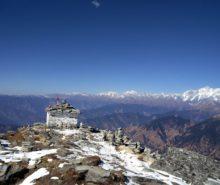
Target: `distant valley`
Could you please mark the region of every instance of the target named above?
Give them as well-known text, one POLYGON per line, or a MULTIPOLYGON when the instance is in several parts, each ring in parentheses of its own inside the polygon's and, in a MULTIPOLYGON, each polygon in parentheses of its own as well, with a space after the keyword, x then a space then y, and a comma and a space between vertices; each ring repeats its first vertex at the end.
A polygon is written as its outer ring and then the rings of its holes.
POLYGON ((13 130, 22 125, 31 124, 35 122, 45 122, 46 113, 45 108, 50 104, 55 104, 57 96, 68 101, 77 108, 81 110, 79 121, 100 128, 113 130, 119 127, 123 128, 126 133, 134 140, 139 141, 143 144, 150 147, 154 150, 164 151, 169 146, 183 147, 203 154, 212 156, 220 160, 220 89, 205 88, 188 91, 182 94, 139 94, 133 91, 130 91, 123 94, 119 94, 112 92, 94 95, 88 94, 58 94, 42 96, 31 95, 14 96, 4 95, 0 95, 0 131, 4 132, 8 130, 13 130))

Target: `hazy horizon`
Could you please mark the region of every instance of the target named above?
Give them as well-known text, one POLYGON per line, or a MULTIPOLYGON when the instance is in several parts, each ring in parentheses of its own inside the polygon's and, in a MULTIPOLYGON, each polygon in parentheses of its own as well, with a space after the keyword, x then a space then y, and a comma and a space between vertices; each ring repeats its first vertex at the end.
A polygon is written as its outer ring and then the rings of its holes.
POLYGON ((212 90, 220 89, 220 87, 215 87, 205 86, 195 89, 187 89, 183 91, 179 92, 167 92, 163 91, 159 92, 154 92, 149 90, 143 91, 137 91, 133 89, 122 91, 113 90, 98 92, 78 92, 74 91, 70 92, 57 92, 41 93, 43 92, 35 93, 23 93, 19 92, 9 93, 0 92, 0 95, 19 95, 23 96, 28 95, 38 96, 57 95, 84 95, 82 94, 89 95, 98 95, 110 93, 116 93, 117 95, 121 95, 131 93, 129 94, 135 93, 133 94, 137 93, 139 95, 144 95, 145 93, 154 94, 178 94, 180 95, 185 92, 191 90, 196 90, 210 88, 212 90))

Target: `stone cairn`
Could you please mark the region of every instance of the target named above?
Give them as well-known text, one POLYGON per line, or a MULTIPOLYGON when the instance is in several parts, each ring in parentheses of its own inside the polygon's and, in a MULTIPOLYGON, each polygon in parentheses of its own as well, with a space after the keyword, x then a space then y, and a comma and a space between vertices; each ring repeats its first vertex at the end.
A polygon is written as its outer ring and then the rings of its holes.
POLYGON ((144 148, 141 146, 140 142, 132 142, 129 138, 129 137, 124 134, 121 128, 118 128, 117 130, 113 132, 111 131, 104 131, 103 134, 103 140, 105 141, 109 141, 112 145, 116 146, 123 145, 130 147, 135 153, 140 153, 144 152, 144 148))

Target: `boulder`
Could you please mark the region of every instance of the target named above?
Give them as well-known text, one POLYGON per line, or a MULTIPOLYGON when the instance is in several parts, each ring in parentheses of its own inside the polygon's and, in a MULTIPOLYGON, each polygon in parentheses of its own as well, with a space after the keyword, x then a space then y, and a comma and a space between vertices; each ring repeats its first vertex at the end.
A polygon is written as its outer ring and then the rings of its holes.
POLYGON ((86 175, 86 182, 92 182, 99 183, 103 183, 103 184, 108 182, 111 181, 110 172, 110 171, 105 170, 100 167, 96 167, 92 166, 91 168, 90 166, 86 175))
POLYGON ((15 184, 21 180, 22 179, 24 179, 25 175, 29 172, 28 165, 26 162, 19 162, 17 163, 12 163, 8 165, 5 165, 2 169, 2 176, 0 178, 0 184, 2 185, 15 184))
POLYGON ((165 185, 167 184, 155 179, 151 179, 143 177, 134 176, 133 178, 132 176, 132 181, 137 184, 140 185, 165 185))
POLYGON ((117 172, 115 171, 111 172, 103 169, 103 168, 96 166, 80 165, 82 166, 77 166, 75 169, 75 171, 79 174, 85 175, 85 184, 121 184, 121 185, 124 184, 125 179, 126 179, 122 172, 121 171, 117 172))
POLYGON ((72 185, 79 184, 83 184, 82 181, 85 177, 80 174, 76 172, 74 168, 68 165, 64 165, 66 166, 62 168, 55 168, 50 170, 50 174, 41 178, 37 180, 36 181, 35 185, 69 185, 74 184, 72 185), (58 179, 55 179, 51 177, 58 177, 58 179))
POLYGON ((97 166, 101 163, 101 160, 99 156, 89 156, 87 157, 82 159, 82 165, 97 166))
POLYGON ((60 148, 57 150, 57 154, 62 157, 67 157, 65 156, 69 155, 73 153, 69 150, 65 148, 60 148))
POLYGON ((6 174, 10 168, 11 167, 7 164, 1 164, 0 167, 0 179, 2 176, 3 178, 5 174, 6 176, 6 174))
POLYGON ((89 171, 90 167, 85 165, 80 165, 82 166, 77 166, 75 169, 76 172, 82 175, 83 174, 85 174, 89 171))
POLYGON ((111 171, 111 177, 114 182, 118 182, 123 183, 126 181, 126 177, 123 173, 123 171, 111 171))
POLYGON ((43 156, 38 164, 36 164, 37 168, 40 168, 45 167, 49 170, 51 170, 57 168, 58 168, 61 163, 65 163, 68 161, 63 160, 58 158, 56 154, 51 154, 49 155, 43 156))

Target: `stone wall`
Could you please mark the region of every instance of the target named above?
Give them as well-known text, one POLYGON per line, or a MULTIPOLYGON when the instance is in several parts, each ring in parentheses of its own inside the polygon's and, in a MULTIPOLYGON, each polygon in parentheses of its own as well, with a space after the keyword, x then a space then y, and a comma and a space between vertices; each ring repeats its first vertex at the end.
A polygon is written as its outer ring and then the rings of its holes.
POLYGON ((46 125, 49 127, 67 128, 73 127, 77 125, 77 120, 78 122, 77 118, 72 118, 64 116, 62 117, 58 117, 50 115, 50 113, 47 113, 47 120, 46 125))

